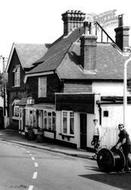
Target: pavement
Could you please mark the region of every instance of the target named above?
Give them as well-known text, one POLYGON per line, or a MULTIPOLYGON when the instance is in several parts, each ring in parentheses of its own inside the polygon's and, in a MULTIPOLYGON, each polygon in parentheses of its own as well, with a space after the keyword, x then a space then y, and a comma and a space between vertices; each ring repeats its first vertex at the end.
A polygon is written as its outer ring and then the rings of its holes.
POLYGON ((60 153, 71 156, 83 158, 88 159, 93 159, 94 154, 93 152, 89 152, 85 150, 70 148, 61 145, 57 145, 52 143, 43 142, 39 143, 37 141, 33 140, 32 141, 27 139, 22 135, 18 133, 19 132, 11 129, 2 129, 4 130, 0 130, 0 140, 9 142, 17 144, 41 149, 58 153, 60 153))

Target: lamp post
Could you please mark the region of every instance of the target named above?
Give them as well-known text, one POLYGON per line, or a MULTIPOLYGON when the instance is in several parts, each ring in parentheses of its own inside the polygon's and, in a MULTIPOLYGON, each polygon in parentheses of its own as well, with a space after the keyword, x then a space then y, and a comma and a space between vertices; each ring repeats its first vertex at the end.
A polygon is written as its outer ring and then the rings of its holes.
POLYGON ((125 61, 124 66, 124 80, 123 95, 123 123, 126 128, 126 118, 127 104, 127 67, 129 62, 131 62, 131 57, 130 57, 125 61))
POLYGON ((4 123, 4 127, 5 129, 5 124, 6 110, 6 102, 7 104, 6 97, 6 80, 5 82, 6 78, 5 74, 6 76, 5 66, 5 62, 7 58, 1 55, 0 54, 0 59, 2 59, 3 73, 2 71, 3 85, 3 102, 4 100, 3 105, 3 111, 4 123))

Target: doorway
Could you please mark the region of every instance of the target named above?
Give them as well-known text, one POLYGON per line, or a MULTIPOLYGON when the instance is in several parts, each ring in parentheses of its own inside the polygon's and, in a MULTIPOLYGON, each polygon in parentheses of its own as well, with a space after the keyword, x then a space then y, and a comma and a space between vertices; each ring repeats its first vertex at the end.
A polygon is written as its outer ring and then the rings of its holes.
POLYGON ((80 148, 82 149, 86 149, 87 145, 87 114, 85 113, 81 113, 80 116, 80 148))

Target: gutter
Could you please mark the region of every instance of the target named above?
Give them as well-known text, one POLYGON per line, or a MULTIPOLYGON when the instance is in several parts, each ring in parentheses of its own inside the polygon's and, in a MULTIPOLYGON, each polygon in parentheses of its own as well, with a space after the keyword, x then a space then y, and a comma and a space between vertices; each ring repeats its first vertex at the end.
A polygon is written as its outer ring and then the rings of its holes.
POLYGON ((55 73, 54 71, 47 71, 49 72, 36 73, 26 74, 24 78, 24 83, 26 83, 27 79, 30 77, 39 76, 43 76, 52 74, 56 74, 55 73))

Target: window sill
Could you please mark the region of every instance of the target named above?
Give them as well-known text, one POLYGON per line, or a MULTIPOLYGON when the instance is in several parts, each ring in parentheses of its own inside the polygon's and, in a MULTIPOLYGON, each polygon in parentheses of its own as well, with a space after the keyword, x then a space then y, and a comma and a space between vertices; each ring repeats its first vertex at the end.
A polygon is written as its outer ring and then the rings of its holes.
POLYGON ((21 85, 16 86, 18 85, 14 86, 11 87, 13 88, 19 88, 20 86, 21 85))
POLYGON ((38 96, 38 100, 39 99, 47 98, 47 96, 38 96))
POLYGON ((15 120, 19 120, 19 117, 13 116, 12 119, 15 120))
POLYGON ((58 134, 62 136, 62 139, 67 138, 69 140, 71 139, 69 138, 74 138, 74 135, 70 135, 61 133, 58 134))

